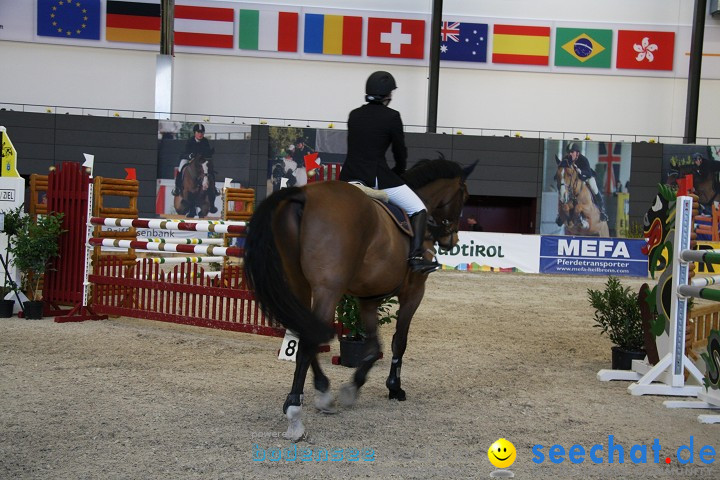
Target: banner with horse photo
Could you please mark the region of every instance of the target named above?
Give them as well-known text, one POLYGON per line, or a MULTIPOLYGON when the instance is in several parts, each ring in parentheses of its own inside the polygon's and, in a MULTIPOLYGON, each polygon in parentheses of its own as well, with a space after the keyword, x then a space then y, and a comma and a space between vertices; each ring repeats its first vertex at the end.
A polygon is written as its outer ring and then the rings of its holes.
POLYGON ((235 188, 250 184, 249 177, 250 153, 250 137, 251 127, 246 125, 224 124, 201 122, 168 121, 158 121, 158 165, 155 214, 162 218, 220 218, 223 206, 222 190, 225 186, 235 188))
POLYGON ((268 155, 268 172, 267 195, 286 187, 300 186, 319 181, 331 180, 339 178, 340 170, 346 154, 347 132, 329 129, 302 128, 292 127, 269 127, 270 145, 268 155))
POLYGON ((720 241, 718 222, 720 221, 719 205, 720 201, 720 146, 682 145, 664 145, 663 152, 662 182, 668 185, 675 185, 678 179, 692 177, 692 183, 699 200, 699 216, 696 220, 696 227, 699 240, 720 241))
POLYGON ((546 140, 544 146, 544 162, 540 233, 544 235, 568 235, 610 237, 627 236, 629 229, 629 187, 631 167, 631 143, 609 142, 546 140))

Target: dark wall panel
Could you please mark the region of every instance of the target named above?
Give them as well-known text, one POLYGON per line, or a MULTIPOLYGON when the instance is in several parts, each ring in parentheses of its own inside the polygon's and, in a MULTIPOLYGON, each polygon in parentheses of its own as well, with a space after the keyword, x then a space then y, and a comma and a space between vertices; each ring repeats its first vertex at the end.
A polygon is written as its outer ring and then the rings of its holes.
POLYGON ((661 181, 661 175, 663 152, 663 144, 641 142, 632 144, 632 158, 630 182, 630 205, 629 214, 631 226, 634 222, 642 224, 644 215, 652 204, 658 191, 657 186, 661 181))
POLYGON ((18 153, 18 170, 24 177, 34 173, 47 174, 50 167, 69 161, 81 163, 85 161, 83 153, 95 155, 94 175, 125 179, 125 167, 135 168, 140 185, 139 204, 140 216, 154 216, 155 206, 155 191, 157 175, 157 124, 156 120, 114 118, 86 116, 0 111, 0 124, 6 127, 18 153))
MULTIPOLYGON (((142 216, 154 216, 155 191, 158 175, 168 179, 167 172, 158 172, 158 152, 160 148, 155 120, 0 111, 0 125, 6 126, 19 154, 18 170, 24 175, 32 173, 47 173, 49 167, 65 161, 83 162, 83 153, 95 154, 95 175, 124 179, 126 167, 135 168, 141 184, 139 204, 142 216)), ((535 226, 539 224, 544 140, 509 137, 481 137, 462 135, 407 133, 406 137, 410 166, 422 158, 436 158, 438 153, 465 166, 477 161, 478 165, 467 181, 471 195, 537 199, 535 226)), ((266 198, 269 143, 269 126, 253 125, 250 140, 214 141, 217 163, 230 172, 234 179, 255 190, 258 199, 266 198)), ((631 193, 630 214, 631 221, 639 222, 654 198, 661 175, 663 145, 634 142, 632 149, 631 193)), ((164 154, 175 155, 174 147, 164 154)))

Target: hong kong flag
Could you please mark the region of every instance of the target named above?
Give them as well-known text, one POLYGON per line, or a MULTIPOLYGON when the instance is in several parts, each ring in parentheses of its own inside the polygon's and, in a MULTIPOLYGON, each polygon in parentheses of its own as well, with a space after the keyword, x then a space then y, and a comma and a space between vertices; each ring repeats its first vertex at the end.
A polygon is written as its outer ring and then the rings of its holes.
POLYGON ((619 30, 618 35, 616 68, 629 69, 658 70, 673 71, 675 32, 619 30))
POLYGON ((420 59, 424 58, 424 44, 425 20, 416 20, 389 18, 380 18, 368 17, 367 55, 373 57, 412 58, 420 59))

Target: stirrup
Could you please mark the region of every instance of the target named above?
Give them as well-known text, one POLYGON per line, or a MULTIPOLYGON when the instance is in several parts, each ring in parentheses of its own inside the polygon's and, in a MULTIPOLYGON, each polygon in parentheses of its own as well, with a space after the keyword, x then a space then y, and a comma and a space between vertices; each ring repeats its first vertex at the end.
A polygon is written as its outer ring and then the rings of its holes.
POLYGON ((427 261, 424 257, 420 256, 421 257, 411 257, 408 262, 410 268, 413 272, 417 272, 425 274, 431 273, 439 269, 441 265, 435 261, 427 261))

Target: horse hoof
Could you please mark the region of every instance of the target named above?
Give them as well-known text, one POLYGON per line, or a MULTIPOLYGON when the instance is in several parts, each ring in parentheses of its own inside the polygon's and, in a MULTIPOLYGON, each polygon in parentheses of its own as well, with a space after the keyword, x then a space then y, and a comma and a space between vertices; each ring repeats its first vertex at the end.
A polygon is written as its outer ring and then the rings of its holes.
POLYGON ((293 442, 297 442, 305 438, 306 435, 304 426, 301 420, 302 406, 298 406, 290 405, 287 409, 286 413, 289 423, 287 431, 283 433, 283 437, 293 442))
POLYGON ((387 397, 391 400, 395 399, 399 401, 405 401, 406 399, 406 394, 404 390, 403 389, 399 389, 397 390, 390 390, 389 393, 389 397, 387 397))
POLYGON ((349 408, 355 405, 358 397, 358 390, 357 386, 353 383, 345 383, 341 388, 339 392, 339 400, 342 406, 349 408))
POLYGON ((218 211, 217 207, 214 206, 209 209, 209 212, 214 214, 215 213, 219 212, 218 211))
POLYGON ((335 400, 331 392, 328 389, 325 393, 318 390, 315 390, 315 394, 314 403, 315 408, 322 413, 329 414, 333 414, 337 413, 337 409, 335 405, 335 400))

